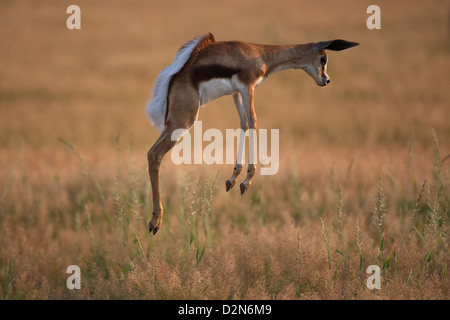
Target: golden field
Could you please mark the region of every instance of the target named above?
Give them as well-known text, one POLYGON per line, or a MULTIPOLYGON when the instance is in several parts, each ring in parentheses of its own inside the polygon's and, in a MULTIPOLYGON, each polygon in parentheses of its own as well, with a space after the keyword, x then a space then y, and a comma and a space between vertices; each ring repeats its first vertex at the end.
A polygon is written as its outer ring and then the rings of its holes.
MULTIPOLYGON (((0 246, 0 298, 9 299, 450 299, 448 231, 450 191, 450 101, 449 97, 450 7, 449 1, 377 1, 381 9, 381 30, 369 30, 366 26, 368 1, 273 1, 86 1, 4 1, 0 1, 0 246), (256 90, 255 105, 260 129, 279 129, 280 170, 275 176, 259 176, 259 169, 248 192, 241 197, 238 186, 225 193, 225 181, 232 173, 233 165, 173 165, 168 153, 161 167, 161 186, 165 210, 162 228, 154 237, 146 230, 152 209, 145 154, 159 135, 146 118, 145 105, 160 69, 170 64, 177 50, 188 40, 209 31, 218 39, 278 44, 303 43, 340 38, 361 43, 359 47, 343 52, 329 52, 328 74, 333 82, 325 88, 319 88, 305 72, 291 70, 277 73, 256 90), (81 30, 66 29, 66 7, 73 3, 81 7, 81 30), (81 290, 68 290, 66 267, 77 264, 81 269, 81 290), (382 276, 381 289, 368 290, 366 267, 378 264, 382 276)), ((199 116, 204 129, 239 128, 239 119, 231 97, 223 97, 201 109, 199 116)))

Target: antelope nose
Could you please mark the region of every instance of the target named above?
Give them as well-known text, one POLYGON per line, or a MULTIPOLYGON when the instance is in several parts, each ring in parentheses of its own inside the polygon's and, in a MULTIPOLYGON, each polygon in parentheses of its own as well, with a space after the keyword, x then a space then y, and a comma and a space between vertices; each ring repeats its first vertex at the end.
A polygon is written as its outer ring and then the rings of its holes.
POLYGON ((332 81, 330 79, 327 79, 326 83, 328 84, 332 81))

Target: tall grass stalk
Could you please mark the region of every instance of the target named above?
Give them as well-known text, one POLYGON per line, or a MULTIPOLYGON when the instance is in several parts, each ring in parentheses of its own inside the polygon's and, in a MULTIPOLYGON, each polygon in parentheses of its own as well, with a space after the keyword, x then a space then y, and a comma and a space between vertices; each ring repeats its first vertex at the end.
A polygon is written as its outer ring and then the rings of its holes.
POLYGON ((139 171, 136 170, 135 165, 136 167, 135 160, 132 150, 133 146, 131 141, 129 156, 128 167, 129 175, 131 179, 130 184, 130 210, 132 214, 136 219, 136 221, 141 220, 140 212, 140 208, 144 205, 140 202, 139 197, 140 179, 139 171))
POLYGON ((374 214, 375 222, 378 234, 381 240, 383 236, 384 232, 384 226, 383 224, 385 216, 387 212, 387 207, 384 187, 383 180, 381 176, 379 179, 379 184, 376 196, 374 196, 374 214))
POLYGON ((320 219, 322 227, 322 234, 324 242, 325 249, 327 253, 327 259, 329 268, 331 271, 331 261, 330 248, 328 235, 325 226, 324 221, 321 217, 320 219))
POLYGON ((186 246, 186 255, 185 280, 188 281, 189 277, 189 272, 190 256, 191 246, 194 240, 194 234, 193 229, 195 225, 192 220, 195 216, 197 212, 196 205, 196 190, 199 180, 197 180, 194 185, 192 189, 190 204, 189 209, 185 212, 187 224, 187 234, 185 248, 186 246))
POLYGON ((125 256, 128 257, 128 251, 126 237, 124 222, 125 216, 124 211, 125 205, 121 203, 121 200, 119 192, 119 184, 116 178, 114 180, 114 194, 113 196, 115 209, 113 211, 115 215, 115 217, 119 224, 121 232, 122 240, 125 256))
POLYGON ((434 155, 433 168, 433 176, 436 188, 439 188, 440 185, 442 185, 441 176, 442 163, 441 160, 441 154, 438 140, 435 132, 433 128, 432 130, 433 146, 434 155))
POLYGON ((143 248, 139 240, 139 238, 135 229, 133 225, 131 224, 130 224, 133 234, 134 239, 133 240, 136 245, 137 245, 139 255, 144 258, 146 258, 146 256, 143 248))
MULTIPOLYGON (((215 239, 214 235, 215 234, 211 231, 214 230, 214 216, 212 208, 213 206, 214 194, 219 174, 219 170, 216 174, 216 175, 210 188, 209 188, 207 197, 205 197, 206 207, 205 211, 204 212, 209 222, 209 228, 207 233, 209 240, 210 246, 214 246, 215 239)), ((206 228, 205 231, 207 230, 206 228)))
POLYGON ((211 230, 213 230, 212 219, 212 206, 215 187, 217 181, 218 173, 217 173, 211 185, 207 180, 203 187, 202 192, 200 199, 200 207, 199 211, 195 215, 195 235, 197 240, 196 243, 196 268, 199 265, 203 257, 208 243, 208 239, 212 238, 212 234, 211 230))
POLYGON ((433 249, 441 251, 446 251, 447 247, 447 237, 448 215, 449 212, 448 207, 448 201, 445 201, 444 196, 444 186, 441 185, 438 191, 434 200, 435 201, 431 200, 431 192, 429 187, 428 194, 428 201, 427 205, 428 207, 425 227, 424 234, 424 238, 428 249, 432 250, 433 249))
POLYGON ((95 247, 95 241, 92 228, 92 224, 89 210, 88 210, 87 206, 84 206, 87 219, 87 231, 89 235, 89 237, 94 247, 95 247))
POLYGON ((356 244, 358 248, 359 258, 359 269, 362 273, 363 269, 363 263, 362 246, 363 242, 360 228, 359 223, 359 219, 360 218, 356 217, 356 224, 355 222, 356 228, 355 232, 356 238, 356 244))
POLYGON ((384 222, 385 216, 388 210, 387 207, 385 193, 382 176, 379 179, 379 184, 377 194, 373 196, 374 206, 374 211, 373 216, 374 214, 375 223, 379 239, 379 249, 380 253, 379 258, 379 263, 383 263, 384 255, 385 240, 384 231, 384 222))
POLYGON ((337 208, 338 220, 339 228, 337 229, 337 233, 338 233, 341 240, 342 252, 345 252, 345 227, 346 229, 345 222, 345 217, 346 215, 344 211, 344 203, 342 195, 342 189, 341 185, 339 185, 337 193, 338 198, 337 201, 337 208))
POLYGON ((424 193, 427 180, 428 179, 425 179, 422 185, 421 190, 416 200, 412 209, 412 211, 410 221, 404 235, 402 242, 402 246, 404 245, 407 240, 409 233, 413 230, 415 230, 419 233, 416 227, 415 226, 417 218, 417 216, 421 211, 421 207, 420 205, 422 197, 424 193))
POLYGON ((406 160, 406 168, 408 177, 408 181, 411 181, 413 184, 414 189, 416 185, 414 178, 413 180, 413 167, 414 151, 415 139, 413 138, 410 143, 408 147, 408 156, 406 160))
POLYGON ((296 298, 299 298, 300 296, 300 285, 301 287, 300 279, 301 261, 300 262, 301 246, 301 233, 300 228, 297 233, 297 243, 296 262, 296 298))
POLYGON ((206 218, 207 214, 204 208, 205 204, 207 207, 207 202, 208 180, 203 187, 203 188, 200 200, 200 210, 195 216, 195 225, 196 247, 196 268, 202 259, 206 249, 207 236, 208 232, 207 231, 208 229, 206 223, 206 218), (199 228, 200 224, 203 229, 203 234, 200 233, 199 228))
POLYGON ((15 277, 13 277, 13 273, 15 264, 15 258, 14 254, 13 254, 10 259, 8 264, 6 278, 5 280, 0 282, 1 287, 2 291, 2 299, 6 299, 9 298, 10 291, 13 283, 15 279, 15 277))

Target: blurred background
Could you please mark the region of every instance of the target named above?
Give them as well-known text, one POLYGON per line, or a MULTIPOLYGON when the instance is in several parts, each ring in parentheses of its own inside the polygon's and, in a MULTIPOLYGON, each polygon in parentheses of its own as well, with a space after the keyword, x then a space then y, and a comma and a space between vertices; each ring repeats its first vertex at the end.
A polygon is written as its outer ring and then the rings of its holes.
MULTIPOLYGON (((140 194, 136 199, 142 217, 127 232, 131 244, 141 240, 144 251, 161 260, 168 259, 168 252, 176 252, 178 223, 177 206, 180 201, 176 196, 186 181, 182 179, 189 171, 192 182, 199 177, 210 182, 219 171, 214 208, 218 217, 213 226, 218 239, 233 230, 246 230, 254 218, 263 228, 267 222, 276 223, 279 232, 286 224, 303 227, 310 218, 316 225, 314 243, 321 243, 319 215, 335 212, 335 190, 340 183, 346 186, 344 197, 350 215, 370 220, 371 193, 377 186, 380 175, 386 178, 385 190, 391 194, 392 207, 408 211, 424 180, 449 184, 448 156, 450 152, 450 79, 450 3, 446 0, 416 1, 376 1, 381 10, 381 30, 368 30, 366 8, 374 1, 274 1, 270 0, 222 1, 158 1, 128 0, 22 1, 0 0, 0 172, 2 243, 0 255, 3 288, 7 287, 11 259, 16 262, 14 273, 25 278, 16 281, 16 293, 20 292, 19 283, 26 284, 27 263, 36 256, 28 248, 30 243, 36 244, 35 253, 51 247, 51 257, 34 267, 52 284, 63 282, 64 273, 54 276, 46 268, 57 271, 83 256, 104 267, 118 261, 129 266, 130 259, 111 256, 101 263, 92 248, 113 252, 121 232, 97 226, 106 221, 108 226, 116 225, 107 217, 113 215, 115 182, 128 175, 118 167, 129 168, 132 158, 132 170, 139 175, 140 194), (145 227, 152 208, 147 199, 150 192, 147 180, 146 153, 159 135, 146 118, 145 108, 158 73, 171 62, 178 49, 190 39, 209 32, 218 40, 241 40, 255 43, 294 44, 329 40, 338 38, 359 42, 360 46, 344 52, 329 52, 328 74, 333 82, 322 89, 302 70, 290 70, 277 73, 256 90, 255 102, 259 128, 280 130, 280 171, 274 176, 256 176, 246 199, 236 191, 224 193, 224 182, 232 172, 233 165, 174 166, 166 156, 161 171, 164 204, 167 208, 163 228, 155 238, 148 238, 145 227), (73 3, 81 8, 81 30, 68 30, 66 9, 73 3), (83 233, 93 218, 91 234, 83 233), (93 238, 103 238, 104 244, 89 242, 93 238), (81 229, 72 229, 77 222, 81 229)), ((238 128, 239 121, 231 96, 219 99, 202 108, 199 115, 204 130, 238 128)), ((399 219, 392 228, 392 244, 403 220, 399 219)), ((46 297, 62 297, 57 289, 46 297)), ((35 286, 41 288, 43 279, 39 277, 35 286)), ((295 239, 296 231, 289 233, 295 239)))
MULTIPOLYGON (((446 91, 448 87, 449 13, 448 1, 432 1, 425 4, 397 1, 380 1, 382 30, 369 30, 366 26, 368 1, 349 1, 345 5, 326 0, 319 5, 305 1, 195 1, 187 3, 180 1, 80 1, 76 3, 81 9, 81 30, 67 30, 66 25, 68 1, 41 1, 37 4, 21 1, 1 1, 0 104, 1 148, 12 148, 22 142, 30 148, 53 148, 58 146, 58 136, 87 148, 103 148, 114 144, 114 138, 120 131, 125 135, 133 135, 136 146, 148 148, 156 138, 155 130, 149 126, 145 116, 145 103, 149 98, 154 81, 160 70, 171 62, 179 47, 195 36, 212 31, 217 40, 242 40, 257 43, 287 44, 303 43, 341 38, 362 43, 357 49, 339 53, 330 52, 329 73, 334 83, 326 88, 318 88, 303 71, 289 71, 277 74, 256 91, 256 108, 261 128, 280 128, 282 140, 303 144, 341 146, 390 145, 405 145, 413 137, 426 145, 430 135, 430 129, 434 128, 442 140, 450 137, 447 115, 449 103, 446 91)), ((238 127, 238 118, 229 96, 202 109, 199 119, 206 125, 220 129, 238 127)))

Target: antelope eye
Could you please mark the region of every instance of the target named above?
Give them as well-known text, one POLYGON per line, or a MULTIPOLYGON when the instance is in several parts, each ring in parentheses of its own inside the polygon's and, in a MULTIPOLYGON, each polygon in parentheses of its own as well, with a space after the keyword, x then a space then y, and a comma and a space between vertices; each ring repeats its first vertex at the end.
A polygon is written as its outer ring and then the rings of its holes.
POLYGON ((326 64, 327 60, 327 58, 326 57, 322 57, 321 60, 321 64, 324 65, 326 64))

